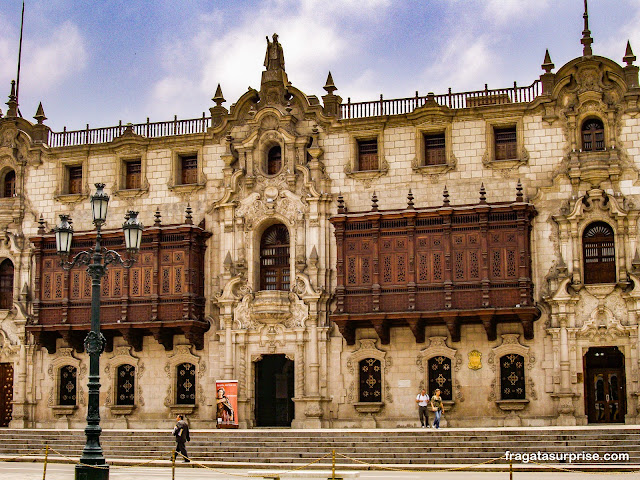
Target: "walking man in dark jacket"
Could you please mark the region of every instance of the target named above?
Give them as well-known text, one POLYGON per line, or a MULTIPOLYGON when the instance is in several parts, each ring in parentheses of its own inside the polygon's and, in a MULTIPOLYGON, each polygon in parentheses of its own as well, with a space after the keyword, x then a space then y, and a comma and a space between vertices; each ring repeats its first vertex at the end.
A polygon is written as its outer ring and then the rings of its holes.
POLYGON ((187 423, 184 419, 184 415, 177 415, 176 424, 173 430, 173 434, 176 438, 177 445, 176 446, 176 453, 182 455, 185 463, 191 462, 190 461, 186 450, 185 443, 190 440, 189 428, 187 423))

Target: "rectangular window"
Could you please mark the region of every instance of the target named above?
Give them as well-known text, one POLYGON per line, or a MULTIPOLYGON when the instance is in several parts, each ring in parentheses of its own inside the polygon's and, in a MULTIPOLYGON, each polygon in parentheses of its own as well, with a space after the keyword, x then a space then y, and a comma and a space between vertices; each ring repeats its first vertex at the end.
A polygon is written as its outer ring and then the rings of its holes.
POLYGON ((425 155, 425 165, 441 165, 446 164, 445 143, 445 137, 444 132, 440 134, 428 135, 424 135, 425 155))
POLYGON ((377 139, 370 140, 357 140, 358 148, 358 170, 362 171, 379 170, 378 155, 378 148, 377 139))
POLYGON ((186 155, 179 157, 180 161, 180 177, 181 183, 186 185, 191 184, 197 184, 197 167, 198 169, 197 160, 197 155, 186 155))
POLYGON ((83 171, 82 166, 69 166, 68 169, 68 194, 82 194, 82 183, 83 171))
POLYGON ((139 159, 125 162, 125 189, 141 189, 141 160, 139 159))
POLYGON ((517 141, 516 126, 503 128, 494 128, 495 144, 495 160, 513 160, 518 158, 517 151, 517 141))

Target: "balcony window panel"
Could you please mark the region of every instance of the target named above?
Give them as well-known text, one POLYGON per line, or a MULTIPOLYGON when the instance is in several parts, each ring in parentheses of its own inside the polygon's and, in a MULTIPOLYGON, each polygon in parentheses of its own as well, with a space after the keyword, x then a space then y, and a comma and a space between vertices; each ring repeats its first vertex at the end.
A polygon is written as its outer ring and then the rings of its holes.
POLYGON ((80 164, 79 166, 72 166, 68 167, 68 194, 82 194, 83 169, 80 164))
POLYGON ((610 283, 616 283, 616 277, 615 240, 613 229, 609 225, 604 222, 595 222, 587 227, 583 234, 584 283, 587 284, 610 283))
POLYGON ((583 123, 582 130, 582 150, 586 152, 593 151, 601 151, 605 150, 604 137, 604 127, 602 122, 598 119, 588 119, 583 123))
POLYGON ((10 259, 5 259, 0 265, 0 309, 11 309, 13 305, 13 294, 14 272, 14 266, 10 259))
POLYGON ((14 197, 16 193, 15 190, 16 179, 16 175, 14 170, 10 170, 5 174, 4 180, 3 197, 6 198, 14 197))
POLYGON ((357 140, 358 152, 358 170, 363 171, 379 170, 378 145, 377 139, 373 139, 369 140, 357 140))
POLYGON ((180 156, 180 174, 181 184, 187 185, 192 184, 198 184, 198 162, 197 155, 186 155, 184 156, 180 156))
POLYGON ((126 167, 125 178, 125 189, 141 189, 141 160, 134 160, 132 161, 127 161, 125 167, 126 167))
POLYGON ((516 126, 503 128, 494 128, 495 148, 495 160, 510 160, 517 159, 517 135, 516 126))
POLYGON ((282 167, 282 157, 281 148, 279 145, 273 147, 269 149, 267 157, 267 175, 273 175, 279 173, 282 167))
POLYGON ((430 135, 424 135, 425 155, 425 165, 442 165, 446 164, 445 133, 430 135))
POLYGON ((265 231, 261 239, 260 258, 260 290, 281 290, 288 291, 290 287, 290 265, 289 261, 290 253, 290 248, 289 233, 286 227, 282 224, 278 224, 270 227, 265 231))

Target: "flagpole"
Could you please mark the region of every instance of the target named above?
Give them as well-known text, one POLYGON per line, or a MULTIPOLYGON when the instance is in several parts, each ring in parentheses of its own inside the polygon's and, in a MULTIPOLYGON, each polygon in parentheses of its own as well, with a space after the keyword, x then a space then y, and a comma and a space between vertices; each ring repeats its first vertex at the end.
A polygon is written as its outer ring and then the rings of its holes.
POLYGON ((24 16, 25 6, 25 1, 23 0, 21 19, 20 37, 19 44, 18 62, 17 69, 16 95, 16 101, 19 106, 19 91, 20 79, 21 59, 21 55, 23 35, 24 16))

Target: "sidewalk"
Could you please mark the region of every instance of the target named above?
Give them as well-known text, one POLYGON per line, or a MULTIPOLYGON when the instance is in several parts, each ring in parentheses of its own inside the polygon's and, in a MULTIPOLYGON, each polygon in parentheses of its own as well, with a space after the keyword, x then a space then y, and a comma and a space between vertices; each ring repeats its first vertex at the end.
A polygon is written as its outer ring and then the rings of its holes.
MULTIPOLYGON (((437 476, 438 480, 509 480, 509 472, 448 472, 444 473, 426 472, 405 473, 401 472, 375 471, 360 471, 358 479, 367 480, 431 480, 437 476)), ((188 465, 177 464, 175 474, 175 480, 191 479, 196 480, 238 480, 244 478, 261 478, 256 476, 249 477, 247 469, 220 470, 216 472, 208 469, 200 468, 192 464, 188 465)), ((119 480, 171 480, 172 474, 170 467, 136 467, 128 468, 116 465, 110 468, 110 479, 119 480)), ((0 462, 0 480, 41 480, 43 476, 43 463, 13 462, 0 462)), ((567 473, 553 472, 547 473, 514 471, 513 480, 553 480, 559 478, 563 480, 573 480, 584 479, 586 475, 582 473, 567 473)), ((74 478, 74 464, 57 464, 53 463, 47 465, 46 480, 70 480, 74 478)), ((588 473, 589 479, 598 480, 631 480, 639 477, 638 473, 594 473, 588 473)), ((304 478, 311 480, 326 478, 315 476, 311 470, 304 478)), ((281 480, 287 480, 287 476, 283 475, 281 480)), ((340 473, 338 469, 336 478, 340 473)))

